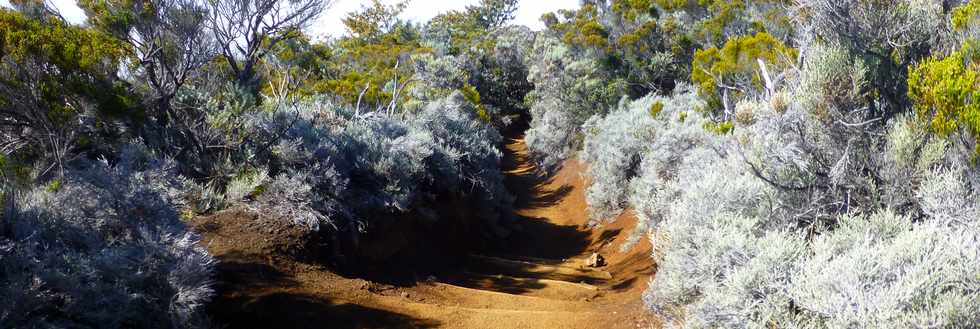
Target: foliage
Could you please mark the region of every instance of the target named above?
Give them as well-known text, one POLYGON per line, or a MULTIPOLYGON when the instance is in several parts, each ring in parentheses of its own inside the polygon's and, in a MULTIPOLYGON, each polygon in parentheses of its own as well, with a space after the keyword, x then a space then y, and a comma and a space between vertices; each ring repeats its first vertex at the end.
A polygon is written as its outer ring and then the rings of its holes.
POLYGON ((500 118, 494 118, 495 121, 500 122, 506 125, 515 118, 527 113, 528 106, 525 101, 526 96, 535 88, 528 79, 530 65, 527 56, 534 44, 535 34, 526 27, 502 27, 490 33, 484 38, 484 42, 471 48, 467 58, 476 64, 471 71, 471 83, 481 95, 482 99, 495 111, 499 113, 500 118))
POLYGON ((853 122, 868 118, 871 114, 867 111, 853 111, 868 106, 867 69, 864 62, 849 55, 846 50, 838 47, 812 46, 809 52, 809 57, 803 63, 804 72, 801 78, 801 89, 812 91, 805 93, 800 93, 801 100, 820 119, 826 122, 830 122, 837 119, 846 119, 853 122), (832 114, 849 113, 853 114, 848 118, 836 117, 832 114))
POLYGON ((582 124, 593 115, 603 113, 613 105, 625 89, 624 82, 620 80, 611 81, 607 71, 602 70, 600 63, 589 59, 576 59, 569 56, 570 50, 554 38, 543 37, 538 38, 530 55, 539 60, 530 66, 528 80, 534 84, 534 89, 528 96, 531 104, 530 113, 532 118, 526 139, 529 147, 537 156, 537 161, 545 171, 554 169, 577 149, 582 124))
POLYGON ((761 69, 759 61, 766 63, 768 70, 778 72, 791 65, 793 60, 797 57, 796 51, 788 47, 767 33, 761 32, 751 36, 742 36, 729 39, 722 48, 711 48, 695 51, 691 80, 698 85, 701 94, 716 104, 722 103, 726 104, 726 111, 731 98, 737 99, 741 96, 749 93, 751 89, 765 89, 764 77, 759 73, 761 69))
POLYGON ((870 96, 880 95, 877 102, 868 101, 868 106, 875 115, 889 118, 900 113, 909 106, 907 95, 907 67, 924 58, 940 43, 946 15, 938 2, 910 0, 894 1, 866 0, 808 0, 798 2, 798 10, 808 13, 801 22, 812 33, 811 37, 823 40, 827 45, 841 48, 867 68, 865 79, 868 83, 863 92, 870 96))
POLYGON ((690 37, 706 48, 713 47, 720 47, 728 39, 738 36, 750 35, 761 32, 771 33, 781 40, 787 40, 792 36, 794 29, 787 8, 793 2, 784 0, 747 0, 727 1, 705 0, 699 1, 677 0, 655 0, 655 4, 661 10, 685 21, 685 32, 690 34, 690 37))
POLYGON ((922 120, 928 121, 933 131, 946 137, 962 128, 975 142, 980 136, 980 71, 975 51, 968 45, 943 59, 929 58, 910 69, 908 82, 909 88, 909 95, 915 105, 914 110, 922 120))
POLYGON ((630 200, 640 219, 640 233, 649 233, 654 242, 659 269, 645 297, 649 306, 676 327, 757 327, 761 326, 836 327, 876 325, 907 326, 941 323, 954 326, 972 323, 980 311, 968 304, 977 298, 964 275, 975 262, 972 246, 974 221, 976 191, 966 183, 976 172, 941 139, 931 139, 915 120, 903 119, 887 128, 887 141, 860 142, 864 132, 852 128, 848 131, 821 120, 792 103, 784 113, 776 112, 771 103, 742 101, 739 111, 752 111, 754 119, 738 122, 739 128, 732 136, 714 136, 705 131, 674 124, 656 136, 671 139, 670 147, 654 147, 642 157, 640 176, 632 180, 630 200), (936 248, 936 237, 949 237, 949 244, 936 248), (798 125, 811 126, 799 131, 776 132, 798 125), (865 142, 870 151, 850 152, 865 142), (822 158, 839 159, 824 167, 822 158))
POLYGON ((652 238, 658 271, 643 299, 668 327, 803 328, 852 327, 969 327, 980 321, 977 275, 980 204, 978 84, 976 1, 885 0, 586 0, 580 8, 544 15, 545 31, 509 25, 518 4, 513 0, 485 0, 420 24, 399 18, 409 4, 375 1, 344 18, 347 35, 319 42, 301 32, 332 2, 323 0, 117 0, 80 2, 89 18, 86 26, 69 26, 45 1, 15 0, 16 11, 0 10, 0 282, 0 301, 1 327, 192 327, 208 325, 201 311, 211 296, 212 260, 180 218, 241 206, 318 234, 336 253, 358 245, 359 235, 402 213, 425 212, 439 201, 465 202, 480 215, 469 224, 490 231, 506 219, 512 202, 501 172, 501 131, 513 122, 528 123, 525 139, 539 168, 551 172, 576 153, 587 165, 592 184, 585 193, 593 225, 632 207, 639 223, 624 249, 644 237, 652 238))
MULTIPOLYGON (((583 158, 589 164, 592 183, 586 195, 594 218, 607 218, 630 206, 640 222, 630 242, 646 236, 652 239, 658 272, 644 298, 650 308, 666 320, 666 327, 799 327, 928 326, 969 327, 978 317, 972 272, 978 258, 975 252, 976 179, 974 138, 948 138, 930 125, 941 103, 955 116, 970 101, 972 60, 966 50, 924 61, 909 70, 909 96, 923 115, 893 114, 882 109, 900 109, 901 99, 880 90, 890 88, 875 71, 885 64, 904 69, 923 47, 932 47, 934 40, 922 39, 919 46, 897 43, 890 64, 869 59, 868 48, 828 39, 801 40, 802 61, 768 66, 772 83, 764 93, 748 93, 729 106, 729 121, 716 122, 697 110, 706 102, 691 91, 651 101, 644 97, 630 107, 588 120, 583 158)), ((849 8, 852 18, 928 14, 932 8, 887 8, 867 3, 849 8)), ((936 24, 911 27, 895 37, 912 38, 936 24)), ((748 60, 744 86, 753 87, 752 75, 759 70, 748 60)), ((812 16, 804 16, 802 32, 815 27, 812 16)), ((959 121, 949 131, 973 132, 959 121)), ((730 43, 755 36, 733 36, 730 43)), ((854 27, 858 36, 869 26, 854 27)))
POLYGON ((802 313, 802 322, 818 326, 842 327, 887 324, 897 326, 921 326, 940 323, 950 327, 963 327, 978 320, 977 295, 969 289, 978 283, 975 273, 977 262, 976 244, 977 230, 971 229, 954 231, 937 223, 912 223, 911 219, 884 210, 864 218, 855 216, 842 218, 840 227, 832 234, 821 235, 812 243, 815 254, 807 259, 789 291, 802 313), (849 269, 830 272, 828 269, 849 269))
POLYGON ((276 111, 248 111, 234 127, 244 139, 234 144, 236 159, 244 159, 244 165, 232 166, 226 174, 229 178, 224 201, 229 204, 244 204, 260 212, 313 231, 321 231, 338 239, 357 236, 391 214, 403 213, 428 204, 433 196, 455 196, 481 205, 486 222, 495 221, 509 209, 511 201, 499 170, 501 154, 497 147, 501 140, 499 134, 477 116, 477 107, 459 91, 427 104, 416 113, 404 116, 389 116, 383 112, 355 113, 348 108, 336 107, 323 99, 313 99, 285 106, 276 111))
MULTIPOLYGON (((775 72, 792 65, 796 57, 796 51, 787 45, 795 29, 786 13, 789 3, 785 1, 618 1, 585 1, 578 10, 563 10, 541 17, 548 29, 543 33, 560 41, 566 62, 589 63, 593 68, 588 74, 578 73, 568 78, 551 78, 561 82, 596 77, 610 81, 605 89, 580 83, 567 83, 572 90, 590 87, 588 94, 603 96, 591 101, 566 97, 557 103, 539 95, 547 94, 543 80, 539 77, 541 65, 532 65, 531 79, 536 89, 529 98, 532 108, 532 117, 543 125, 539 129, 533 120, 529 138, 531 150, 545 158, 544 167, 553 167, 579 147, 578 126, 593 114, 602 115, 620 95, 636 99, 653 92, 669 95, 678 83, 689 77, 694 77, 695 83, 705 85, 705 95, 710 100, 708 109, 718 109, 726 105, 722 96, 730 90, 744 98, 751 87, 761 85, 762 80, 756 73, 756 59, 763 57, 775 72), (559 114, 534 109, 545 104, 561 106, 565 109, 582 109, 580 114, 559 114), (724 46, 727 39, 730 43, 726 50, 724 46)), ((711 125, 721 131, 730 131, 729 124, 723 122, 711 125)), ((548 55, 539 51, 533 58, 540 60, 548 55)))
POLYGON ((960 30, 967 28, 970 23, 972 23, 975 18, 980 12, 980 2, 971 0, 967 3, 954 9, 951 15, 951 25, 953 29, 960 30))
POLYGON ((431 40, 438 40, 439 46, 446 54, 457 55, 467 51, 470 46, 478 45, 484 41, 488 32, 503 28, 505 24, 512 20, 517 9, 517 0, 482 0, 476 5, 467 5, 464 11, 451 11, 439 14, 426 24, 426 30, 427 38, 431 40))
POLYGON ((52 167, 61 170, 83 149, 99 149, 101 138, 110 137, 118 133, 109 122, 127 116, 135 115, 134 99, 114 76, 123 53, 120 45, 101 33, 87 29, 67 25, 53 17, 32 18, 5 9, 0 12, 0 139, 0 151, 20 163, 40 167, 38 174, 49 173, 52 167))
POLYGON ((586 1, 581 8, 574 10, 562 10, 556 14, 546 14, 543 18, 549 32, 563 41, 575 56, 597 60, 603 64, 603 69, 628 82, 631 96, 638 97, 655 90, 670 92, 674 84, 674 78, 680 76, 689 62, 685 57, 691 49, 683 49, 673 53, 669 50, 681 41, 669 39, 669 26, 658 20, 659 14, 654 5, 648 1, 586 1))
POLYGON ((615 216, 625 207, 627 190, 623 189, 639 167, 640 155, 646 151, 655 132, 653 119, 646 110, 656 101, 651 98, 644 98, 628 104, 621 104, 603 118, 596 116, 590 119, 582 126, 586 135, 580 159, 589 164, 589 175, 592 180, 592 184, 587 191, 586 196, 593 222, 599 222, 615 216))
POLYGON ((401 96, 405 94, 404 90, 412 81, 412 66, 409 61, 412 56, 429 52, 420 43, 418 27, 405 22, 398 18, 407 5, 407 1, 387 6, 376 0, 369 6, 365 6, 358 12, 350 13, 343 21, 350 34, 337 41, 333 47, 335 60, 329 68, 329 77, 317 90, 333 94, 345 104, 357 107, 363 104, 370 109, 392 109, 406 102, 401 96))
POLYGON ((478 117, 485 122, 490 122, 491 119, 488 112, 487 108, 482 104, 481 99, 480 93, 472 85, 466 84, 460 90, 466 100, 476 107, 478 117))
POLYGON ((674 96, 670 98, 652 95, 627 103, 622 103, 604 117, 595 116, 587 121, 583 127, 586 136, 580 159, 589 164, 588 172, 592 182, 587 191, 586 196, 593 223, 600 223, 616 216, 626 207, 631 190, 623 187, 630 186, 641 170, 641 161, 648 153, 655 152, 657 147, 671 147, 670 144, 662 144, 660 140, 665 129, 670 129, 677 124, 671 119, 672 115, 683 110, 683 106, 696 105, 698 102, 686 87, 682 86, 674 96), (655 116, 650 116, 651 107, 658 109, 655 116))
POLYGON ((146 79, 147 95, 155 101, 151 109, 167 112, 170 100, 184 84, 196 77, 199 69, 215 57, 216 47, 206 29, 206 17, 209 12, 202 3, 189 0, 161 0, 147 1, 119 0, 103 1, 83 0, 78 3, 85 11, 88 17, 88 23, 96 29, 115 38, 127 47, 122 47, 131 63, 132 74, 139 79, 146 79))
POLYGON ((309 35, 299 33, 299 35, 282 41, 272 48, 260 71, 262 79, 266 81, 260 90, 261 95, 273 98, 285 96, 298 98, 318 96, 325 90, 325 85, 332 75, 331 68, 331 62, 336 55, 328 43, 315 42, 309 35))
POLYGON ((24 194, 16 195, 5 211, 3 229, 0 233, 0 275, 5 282, 0 295, 7 302, 0 306, 0 324, 6 327, 161 328, 187 328, 207 325, 202 309, 214 293, 211 287, 214 261, 198 242, 197 235, 188 231, 178 214, 184 181, 176 175, 174 162, 147 155, 137 144, 126 147, 117 165, 92 161, 72 170, 56 190, 41 187, 24 194))
MULTIPOLYGON (((331 4, 333 0, 214 0, 206 2, 209 4, 207 22, 227 66, 230 70, 239 86, 253 92, 257 90, 260 82, 257 77, 258 67, 275 46, 282 41, 297 37, 299 31, 311 24, 331 4)), ((185 4, 185 8, 193 8, 185 4)))
MULTIPOLYGON (((499 126, 509 125, 514 118, 526 112, 525 97, 533 87, 527 79, 528 65, 526 55, 534 43, 535 34, 525 27, 503 25, 511 19, 517 3, 512 0, 485 0, 477 6, 468 6, 465 11, 453 11, 438 15, 426 24, 423 30, 422 44, 434 51, 437 58, 453 60, 454 65, 464 77, 454 73, 448 77, 465 79, 462 84, 456 83, 453 89, 443 89, 442 94, 462 88, 465 83, 471 85, 486 104, 487 119, 499 126), (497 17, 489 20, 485 17, 497 17)), ((434 77, 426 75, 430 79, 422 79, 413 87, 424 90, 428 89, 432 81, 442 81, 447 77, 434 77)))

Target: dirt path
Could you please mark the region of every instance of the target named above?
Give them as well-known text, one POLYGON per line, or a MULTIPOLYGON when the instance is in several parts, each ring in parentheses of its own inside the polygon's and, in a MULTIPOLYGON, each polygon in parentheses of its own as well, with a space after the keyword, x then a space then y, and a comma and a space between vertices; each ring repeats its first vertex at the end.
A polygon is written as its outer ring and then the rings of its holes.
MULTIPOLYGON (((658 325, 643 309, 640 296, 655 268, 649 256, 651 246, 645 241, 626 253, 619 253, 619 247, 635 224, 633 216, 625 215, 601 229, 588 230, 581 165, 572 159, 553 177, 539 177, 530 163, 523 138, 510 139, 506 147, 505 167, 508 187, 517 198, 516 208, 519 224, 505 248, 481 254, 471 254, 463 267, 438 277, 422 278, 412 285, 398 286, 336 275, 323 267, 268 256, 270 249, 289 250, 295 246, 277 245, 274 239, 244 232, 255 228, 243 223, 258 219, 243 213, 224 214, 195 220, 195 226, 204 233, 207 246, 221 261, 219 290, 221 294, 210 312, 217 320, 234 328, 433 328, 650 328, 658 325), (609 265, 596 269, 585 267, 583 262, 593 251, 604 255, 609 265)), ((289 235, 288 230, 269 232, 289 235)))

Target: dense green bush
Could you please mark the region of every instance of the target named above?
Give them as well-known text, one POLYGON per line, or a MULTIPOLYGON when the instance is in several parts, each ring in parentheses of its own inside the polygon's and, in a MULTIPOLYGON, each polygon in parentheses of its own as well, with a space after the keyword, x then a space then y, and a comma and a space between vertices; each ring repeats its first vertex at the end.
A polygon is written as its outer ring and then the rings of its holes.
POLYGON ((6 9, 0 9, 0 139, 0 147, 4 156, 28 167, 36 167, 32 175, 49 175, 53 168, 61 171, 82 152, 97 153, 121 133, 115 123, 121 119, 138 115, 133 97, 115 75, 125 51, 118 42, 99 32, 66 24, 53 17, 31 17, 6 9))
POLYGON ((980 139, 980 70, 978 66, 977 54, 970 44, 943 59, 932 58, 926 59, 910 70, 908 83, 910 97, 915 104, 914 108, 919 117, 929 123, 933 131, 944 136, 963 130, 974 142, 980 139))

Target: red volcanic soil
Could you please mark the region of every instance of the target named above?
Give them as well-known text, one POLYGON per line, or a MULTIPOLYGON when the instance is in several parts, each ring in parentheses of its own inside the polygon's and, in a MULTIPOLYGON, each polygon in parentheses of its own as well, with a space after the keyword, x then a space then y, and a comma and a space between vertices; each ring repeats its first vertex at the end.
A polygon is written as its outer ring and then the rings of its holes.
POLYGON ((619 250, 637 222, 628 212, 602 227, 589 228, 585 197, 584 165, 570 159, 554 176, 542 177, 529 161, 527 148, 520 136, 507 141, 504 165, 508 188, 516 197, 514 231, 501 246, 469 255, 461 266, 413 280, 408 284, 395 284, 339 275, 324 266, 310 261, 309 250, 316 250, 316 238, 304 235, 303 230, 241 210, 236 210, 194 219, 192 224, 205 238, 203 242, 220 261, 218 283, 219 295, 208 309, 215 322, 233 328, 597 328, 607 329, 660 327, 659 322, 644 310, 640 297, 657 268, 650 257, 651 246, 646 238, 625 253, 619 250), (598 268, 585 267, 584 262, 594 251, 603 255, 608 265, 598 268))

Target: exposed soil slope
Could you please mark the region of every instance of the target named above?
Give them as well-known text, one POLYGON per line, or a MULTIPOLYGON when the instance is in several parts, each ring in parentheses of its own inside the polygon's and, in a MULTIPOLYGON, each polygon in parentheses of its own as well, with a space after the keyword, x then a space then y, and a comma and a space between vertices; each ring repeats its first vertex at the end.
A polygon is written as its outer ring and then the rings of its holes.
POLYGON ((210 309, 216 321, 234 328, 599 328, 605 329, 658 327, 653 318, 643 310, 640 296, 655 268, 649 255, 651 247, 645 240, 627 253, 619 253, 619 247, 635 224, 635 219, 627 214, 600 229, 591 230, 584 225, 588 222, 581 165, 574 159, 553 177, 541 177, 534 172, 522 137, 510 139, 506 149, 507 186, 517 196, 516 213, 519 222, 503 247, 470 255, 462 266, 416 279, 412 284, 395 285, 338 275, 321 266, 298 261, 288 255, 300 246, 301 237, 289 227, 278 227, 246 212, 231 212, 195 219, 195 227, 204 234, 207 246, 220 260, 219 297, 210 309), (584 261, 593 252, 602 253, 609 265, 596 269, 584 267, 584 261))

